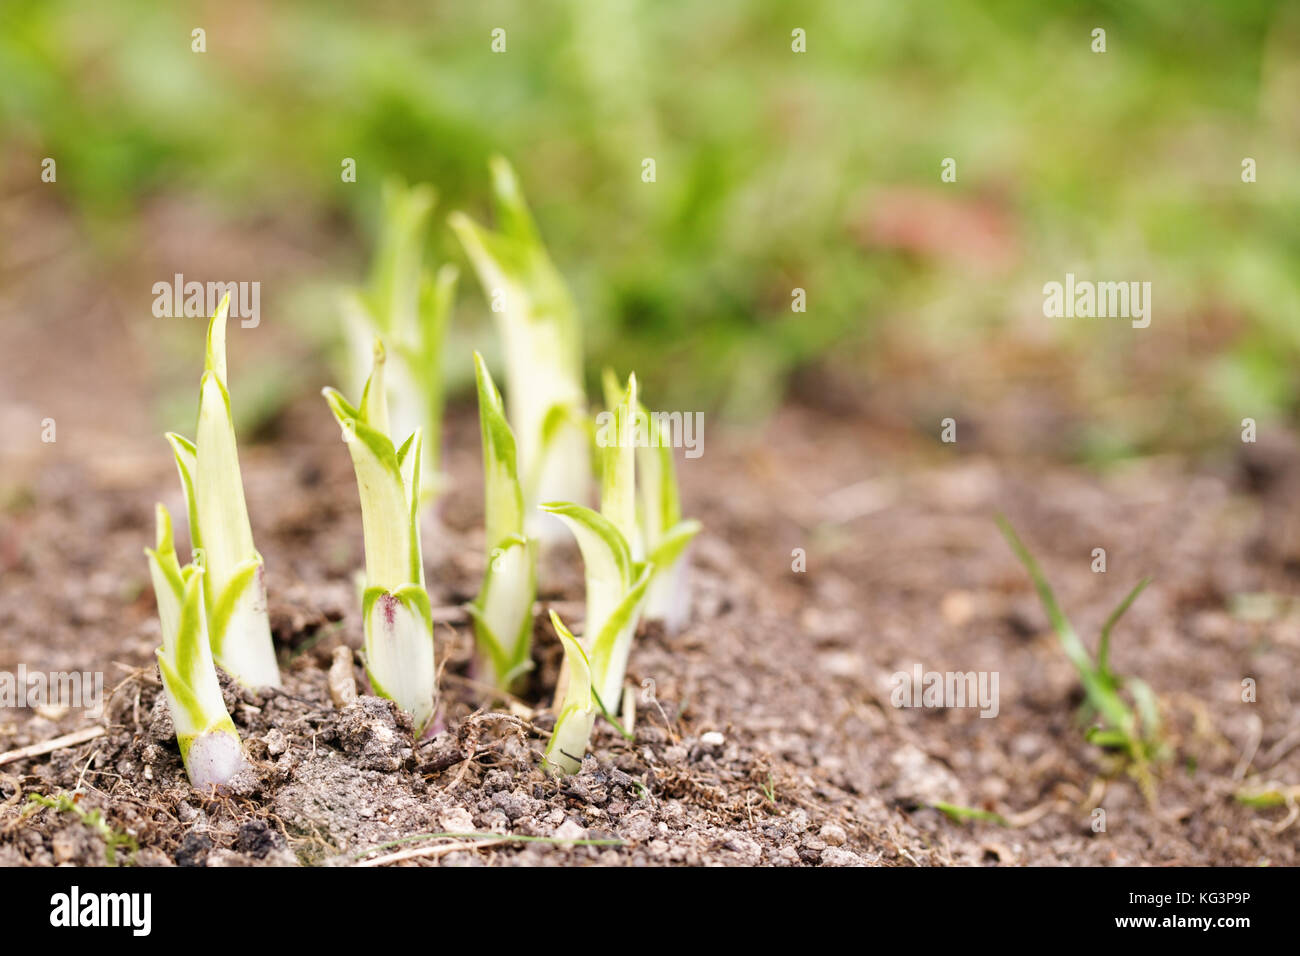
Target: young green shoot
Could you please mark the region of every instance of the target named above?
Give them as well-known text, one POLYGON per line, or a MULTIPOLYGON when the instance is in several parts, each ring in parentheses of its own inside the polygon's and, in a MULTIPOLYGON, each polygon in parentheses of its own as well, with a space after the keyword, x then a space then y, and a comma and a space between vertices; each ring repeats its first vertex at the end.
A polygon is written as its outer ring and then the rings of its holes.
POLYGON ((72 816, 102 839, 105 847, 105 860, 108 867, 118 867, 118 849, 126 850, 127 856, 125 865, 133 865, 138 849, 137 841, 127 831, 115 829, 107 822, 99 809, 88 810, 79 805, 80 791, 71 793, 64 791, 53 797, 33 792, 29 795, 28 804, 19 817, 20 821, 43 808, 72 816))
MULTIPOLYGON (((680 630, 690 614, 689 569, 685 554, 690 543, 702 527, 696 519, 683 520, 670 429, 665 422, 657 421, 643 404, 639 404, 635 428, 637 481, 640 500, 638 504, 638 534, 633 542, 634 556, 648 561, 654 568, 644 612, 645 619, 662 622, 669 634, 680 630)), ((622 390, 612 370, 606 368, 602 380, 606 409, 615 409, 621 399, 622 390)))
POLYGON ((515 439, 506 420, 502 399, 480 354, 475 352, 476 375, 483 451, 487 565, 480 593, 470 608, 482 664, 489 673, 485 679, 507 694, 514 683, 531 667, 532 605, 535 594, 535 545, 525 536, 523 497, 518 477, 515 439))
POLYGON ((227 380, 226 328, 230 294, 224 296, 208 327, 204 374, 201 379, 198 424, 194 443, 176 433, 168 433, 186 498, 194 562, 202 567, 203 603, 208 637, 217 663, 247 687, 280 686, 280 679, 268 620, 262 558, 254 546, 240 472, 227 380))
POLYGON ((384 375, 386 354, 381 341, 374 341, 373 368, 357 408, 332 387, 322 390, 351 454, 360 495, 366 563, 362 605, 366 667, 374 692, 395 702, 412 716, 417 739, 434 716, 436 681, 431 608, 425 585, 419 526, 421 451, 421 431, 418 427, 399 448, 391 438, 384 375))
POLYGON ((366 288, 351 291, 344 297, 343 310, 354 380, 359 387, 368 375, 371 344, 377 337, 389 344, 388 397, 394 432, 406 435, 420 427, 424 433, 422 469, 427 478, 424 484, 425 499, 432 500, 442 482, 439 460, 444 407, 443 352, 458 276, 458 268, 447 263, 432 275, 423 264, 424 241, 436 202, 436 191, 426 184, 408 187, 395 179, 383 186, 383 215, 378 245, 366 288))
POLYGON ((1149 583, 1149 578, 1142 579, 1126 596, 1110 615, 1102 628, 1095 661, 1064 614, 1040 567, 1007 520, 999 514, 997 521, 1011 548, 1028 572, 1065 653, 1077 671, 1084 690, 1087 710, 1100 723, 1089 731, 1088 739, 1106 749, 1118 750, 1132 762, 1136 777, 1149 798, 1153 792, 1148 764, 1163 755, 1158 704, 1150 686, 1134 676, 1122 677, 1111 669, 1109 660, 1110 634, 1115 625, 1149 583), (1121 695, 1126 690, 1133 706, 1121 695))
POLYGON ((622 399, 614 410, 617 427, 616 440, 601 449, 602 465, 601 513, 567 501, 543 504, 541 509, 560 518, 575 535, 584 560, 586 583, 586 616, 581 647, 585 658, 579 662, 565 641, 568 679, 546 760, 546 770, 556 775, 575 772, 586 749, 594 719, 593 709, 569 706, 586 700, 573 684, 588 681, 595 702, 603 712, 617 713, 632 642, 641 615, 653 569, 648 563, 634 559, 629 537, 636 534, 635 497, 635 448, 633 443, 634 411, 637 407, 636 376, 631 376, 622 399))
POLYGON ((559 534, 557 523, 537 519, 536 504, 549 500, 584 501, 590 477, 589 442, 582 374, 580 328, 573 300, 543 245, 512 168, 498 156, 490 164, 498 231, 487 230, 458 212, 448 218, 476 271, 498 325, 505 355, 507 412, 518 443, 518 460, 530 537, 539 534, 551 541, 559 534))
POLYGON ((554 729, 545 753, 545 766, 555 775, 572 774, 579 770, 594 723, 596 712, 590 661, 586 651, 553 609, 550 614, 553 627, 563 646, 568 676, 564 697, 560 705, 554 729))
POLYGON ((156 548, 146 550, 161 623, 163 646, 156 652, 167 703, 176 731, 181 757, 192 785, 200 789, 224 785, 245 765, 238 733, 225 706, 209 642, 203 599, 204 568, 192 562, 181 568, 175 551, 171 518, 164 505, 156 505, 156 548))
POLYGON ((962 824, 972 821, 988 822, 1001 826, 1011 826, 1010 822, 1003 816, 995 812, 984 809, 963 806, 940 801, 929 804, 931 807, 943 813, 950 820, 955 823, 962 824))

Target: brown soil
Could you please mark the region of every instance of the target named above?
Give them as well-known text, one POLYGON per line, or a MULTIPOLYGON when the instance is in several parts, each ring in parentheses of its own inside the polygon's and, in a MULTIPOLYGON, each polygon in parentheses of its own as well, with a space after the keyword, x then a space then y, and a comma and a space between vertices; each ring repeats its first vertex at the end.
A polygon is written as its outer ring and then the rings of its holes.
MULTIPOLYGON (((471 635, 457 605, 473 596, 482 566, 474 419, 463 411, 452 419, 450 470, 457 480, 427 545, 431 590, 441 615, 442 732, 418 744, 391 704, 366 695, 340 709, 331 702, 325 675, 335 646, 361 643, 350 574, 362 555, 351 467, 321 410, 307 404, 290 410, 283 429, 311 443, 249 449, 244 474, 270 582, 273 621, 287 671, 284 691, 259 695, 228 686, 229 705, 255 766, 228 794, 201 796, 186 784, 150 654, 160 639, 142 556, 153 502, 178 496, 164 449, 123 478, 64 463, 36 472, 0 522, 5 589, 0 604, 0 668, 104 669, 114 689, 103 738, 0 768, 0 864, 103 863, 104 841, 69 812, 28 806, 29 795, 80 791, 77 803, 135 839, 138 864, 350 863, 405 849, 443 847, 409 863, 1036 864, 1296 863, 1298 846, 1286 810, 1252 811, 1233 799, 1247 773, 1294 784, 1300 769, 1294 722, 1297 690, 1283 679, 1300 661, 1300 615, 1284 605, 1253 621, 1225 609, 1236 592, 1286 591, 1292 584, 1269 536, 1271 485, 1296 471, 1289 451, 1263 469, 1264 494, 1247 494, 1234 476, 1156 460, 1101 478, 1055 469, 1016 470, 976 456, 908 465, 879 456, 883 446, 860 424, 790 409, 760 436, 719 436, 684 472, 687 507, 709 526, 694 553, 695 617, 682 634, 642 633, 634 650, 629 679, 654 683, 639 709, 634 744, 602 725, 580 776, 557 784, 537 771, 560 649, 538 613, 536 678, 526 701, 496 714, 467 674, 471 635), (1144 572, 1157 578, 1116 633, 1117 668, 1145 677, 1161 697, 1177 759, 1162 768, 1154 805, 1083 736, 1074 719, 1081 693, 1025 577, 990 520, 1005 508, 1042 559, 1082 634, 1091 636, 1117 598, 1144 572), (1000 715, 985 720, 972 710, 900 710, 890 706, 889 676, 920 661, 926 670, 999 671, 1000 715), (433 831, 623 841, 615 846, 432 839, 371 849, 433 831), (956 824, 928 806, 938 801, 996 811, 1007 823, 956 824), (1108 548, 1108 574, 1090 572, 1092 547, 1108 548), (1241 678, 1258 680, 1259 703, 1241 703, 1241 678), (806 549, 807 572, 791 571, 792 549, 806 549), (1106 832, 1092 832, 1093 808, 1106 809, 1106 832)), ((77 715, 24 715, 0 728, 0 748, 18 748, 83 726, 77 715)), ((579 562, 557 555, 543 599, 580 614, 579 562)))

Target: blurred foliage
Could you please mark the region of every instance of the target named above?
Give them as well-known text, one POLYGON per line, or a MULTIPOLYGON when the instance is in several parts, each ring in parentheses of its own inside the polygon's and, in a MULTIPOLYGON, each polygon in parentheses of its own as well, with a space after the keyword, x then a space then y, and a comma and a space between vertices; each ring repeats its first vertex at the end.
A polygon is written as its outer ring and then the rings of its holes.
MULTIPOLYGON (((430 3, 230 0, 187 8, 147 1, 6 0, 0 15, 0 113, 7 152, 59 158, 60 182, 107 248, 122 249, 142 198, 177 190, 217 200, 234 216, 306 209, 355 220, 373 237, 381 183, 389 174, 438 187, 440 227, 428 260, 464 262, 440 218, 457 207, 484 218, 488 155, 500 151, 515 163, 555 261, 572 285, 585 321, 590 367, 636 368, 660 407, 719 407, 759 416, 779 401, 789 373, 822 357, 880 373, 879 333, 890 322, 941 359, 977 348, 991 334, 1047 336, 1106 395, 1147 373, 1116 324, 1042 319, 1040 286, 1065 274, 1154 281, 1156 308, 1149 346, 1180 362, 1199 401, 1233 415, 1295 414, 1300 387, 1300 179, 1295 173, 1300 131, 1300 6, 1257 0, 1177 4, 1156 0, 1046 4, 1024 0, 918 3, 766 0, 430 3), (939 183, 940 160, 958 158, 958 183, 939 183), (1258 160, 1259 183, 1241 184, 1242 156, 1258 160), (340 182, 341 158, 357 159, 358 184, 340 182), (1109 52, 1091 53, 1089 33, 1105 27, 1109 52), (657 183, 641 183, 642 157, 657 159, 657 183), (808 290, 808 312, 790 311, 793 287, 808 290), (791 53, 792 28, 807 30, 807 54, 791 53), (190 52, 192 28, 206 29, 207 53, 190 52), (506 29, 507 53, 491 53, 490 32, 506 29)), ((482 320, 482 297, 461 293, 453 323, 482 320)), ((1140 431, 1114 436, 1108 450, 1144 442, 1140 431)))

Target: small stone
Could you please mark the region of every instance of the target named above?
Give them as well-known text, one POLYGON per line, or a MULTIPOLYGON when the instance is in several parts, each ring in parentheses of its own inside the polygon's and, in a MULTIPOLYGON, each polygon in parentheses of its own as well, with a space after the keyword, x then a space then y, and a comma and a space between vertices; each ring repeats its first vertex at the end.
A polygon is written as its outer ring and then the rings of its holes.
POLYGON ((334 649, 328 675, 328 686, 331 699, 336 707, 342 708, 357 699, 357 689, 353 667, 353 652, 348 646, 339 646, 334 649))
POLYGON ((583 839, 586 833, 585 829, 572 819, 568 818, 556 830, 554 834, 556 838, 564 840, 574 840, 583 839))
POLYGON ((836 847, 843 846, 847 840, 847 835, 844 829, 836 823, 828 822, 822 826, 819 832, 819 837, 830 847, 836 847))
POLYGON ((453 833, 466 833, 473 832, 474 828, 473 819, 469 811, 462 807, 454 807, 441 813, 439 819, 444 832, 453 833))
POLYGON ((721 732, 715 731, 710 731, 701 735, 700 740, 701 746, 710 749, 720 749, 725 743, 725 737, 721 732))
POLYGON ((272 728, 263 738, 268 754, 273 757, 277 757, 285 752, 288 746, 288 741, 284 734, 277 728, 272 728))
POLYGON ((822 866, 843 867, 857 867, 866 865, 865 861, 855 853, 839 847, 830 846, 822 851, 820 858, 822 866))

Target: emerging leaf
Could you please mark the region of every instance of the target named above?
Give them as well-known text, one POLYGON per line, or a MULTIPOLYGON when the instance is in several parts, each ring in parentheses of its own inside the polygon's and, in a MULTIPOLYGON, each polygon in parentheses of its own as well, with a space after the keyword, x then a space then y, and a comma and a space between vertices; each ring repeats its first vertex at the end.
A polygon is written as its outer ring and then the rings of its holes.
POLYGON ((192 784, 197 788, 225 785, 245 764, 237 731, 225 706, 210 649, 202 597, 205 569, 192 565, 180 568, 175 551, 170 517, 163 505, 156 505, 157 535, 156 548, 146 550, 162 628, 163 647, 157 650, 157 658, 184 765, 192 784))
MULTIPOLYGON (((572 298, 546 252, 525 203, 516 176, 504 159, 492 159, 491 168, 498 231, 489 231, 458 212, 448 218, 475 269, 498 324, 505 353, 508 416, 518 443, 518 471, 523 487, 528 525, 533 525, 536 503, 550 499, 583 500, 590 472, 585 426, 586 405, 582 382, 579 323, 572 298)), ((536 526, 548 539, 556 536, 553 527, 544 522, 536 526)))
POLYGON ((280 680, 267 614, 262 558, 255 549, 244 496, 226 376, 227 371, 225 338, 229 301, 228 293, 212 317, 208 330, 204 373, 201 380, 196 442, 168 433, 186 498, 194 560, 203 567, 203 601, 212 650, 222 667, 248 687, 279 686, 280 680))
POLYGON ((560 708, 544 758, 546 771, 556 776, 575 773, 579 770, 594 722, 595 714, 590 663, 583 647, 563 623, 553 609, 550 613, 553 626, 563 646, 569 677, 566 693, 560 708))
POLYGON ((573 532, 583 556, 586 582, 586 620, 583 634, 592 635, 599 633, 633 583, 634 566, 629 545, 617 528, 604 516, 584 506, 561 502, 542 504, 541 509, 560 518, 573 532))
POLYGON ((638 435, 643 433, 643 424, 637 420, 641 410, 637 395, 636 376, 631 374, 619 403, 607 411, 611 419, 598 431, 598 442, 601 447, 601 512, 619 531, 630 546, 634 556, 642 553, 641 535, 636 520, 635 470, 638 435))
MULTIPOLYGON (((636 480, 640 493, 637 521, 638 534, 631 540, 634 557, 647 560, 656 568, 650 583, 644 615, 646 619, 661 621, 671 634, 684 625, 689 615, 689 573, 682 555, 702 526, 694 520, 682 521, 671 434, 665 422, 658 422, 643 404, 636 402, 637 413, 635 427, 636 480)), ((612 370, 606 369, 602 377, 606 408, 618 416, 623 407, 637 396, 622 390, 612 370)), ((628 464, 616 458, 614 473, 607 479, 617 483, 627 470, 628 464)), ((629 390, 635 386, 634 379, 629 379, 629 390)))
POLYGON ((491 671, 492 682, 503 691, 508 691, 511 683, 531 666, 532 603, 535 595, 535 550, 524 534, 523 499, 517 474, 515 440, 505 418, 502 401, 480 354, 475 354, 485 479, 485 522, 487 533, 487 568, 480 594, 471 608, 480 651, 491 671))
POLYGON ((406 585, 394 591, 376 587, 367 588, 363 600, 363 615, 367 672, 376 693, 394 701, 411 715, 417 738, 433 717, 435 670, 431 610, 426 592, 419 585, 406 585))
MULTIPOLYGON (((582 643, 588 672, 577 676, 566 654, 568 684, 561 678, 566 703, 571 697, 575 678, 588 681, 601 706, 609 713, 617 712, 632 643, 655 569, 650 563, 634 560, 633 548, 618 523, 635 532, 635 448, 627 431, 633 427, 631 411, 637 408, 635 377, 630 377, 614 420, 624 439, 605 444, 602 454, 602 513, 566 501, 541 505, 542 510, 559 517, 575 535, 583 556, 586 578, 587 610, 582 643)), ((559 738, 567 762, 553 758, 547 766, 554 772, 573 772, 587 746, 592 720, 584 718, 570 726, 557 723, 551 749, 559 738)))
POLYGON ((358 386, 367 377, 370 345, 378 337, 388 342, 391 348, 390 371, 386 385, 392 409, 393 433, 408 434, 419 428, 424 432, 422 469, 433 484, 422 503, 429 503, 441 482, 439 471, 444 403, 443 354, 459 270, 446 264, 434 276, 423 266, 424 242, 436 200, 436 192, 428 185, 407 186, 394 179, 383 184, 383 214, 378 245, 366 288, 345 295, 342 308, 353 377, 358 386))
POLYGON ((374 341, 374 364, 359 407, 352 406, 338 391, 327 387, 322 393, 340 426, 354 465, 361 504, 366 561, 362 606, 367 670, 375 692, 394 701, 412 716, 418 737, 433 716, 436 687, 431 608, 425 587, 419 525, 421 434, 419 428, 397 449, 388 433, 388 413, 384 375, 386 354, 381 341, 374 341))
POLYGON ((652 570, 649 565, 639 565, 639 575, 597 634, 588 638, 594 683, 602 700, 612 712, 618 708, 633 637, 639 623, 652 570))

